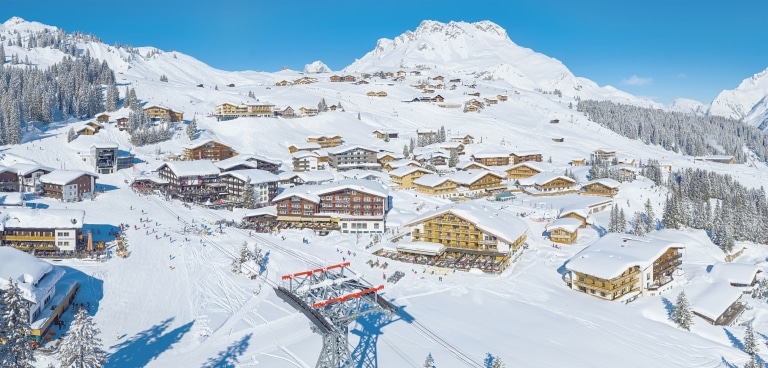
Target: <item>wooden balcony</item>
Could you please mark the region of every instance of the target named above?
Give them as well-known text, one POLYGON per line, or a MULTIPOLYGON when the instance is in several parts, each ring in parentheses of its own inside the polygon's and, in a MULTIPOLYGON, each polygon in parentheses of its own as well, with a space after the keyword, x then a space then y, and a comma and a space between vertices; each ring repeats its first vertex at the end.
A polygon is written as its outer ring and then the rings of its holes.
POLYGON ((18 241, 41 242, 55 242, 55 236, 53 235, 46 236, 44 235, 6 235, 2 238, 6 241, 18 241))

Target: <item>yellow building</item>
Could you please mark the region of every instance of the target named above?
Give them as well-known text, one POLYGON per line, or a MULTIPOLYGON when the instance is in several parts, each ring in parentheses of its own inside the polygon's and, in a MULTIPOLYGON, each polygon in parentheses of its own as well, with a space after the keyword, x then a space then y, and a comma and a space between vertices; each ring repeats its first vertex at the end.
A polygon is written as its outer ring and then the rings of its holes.
POLYGON ((550 240, 557 243, 570 244, 574 243, 578 236, 578 230, 582 223, 580 220, 572 218, 559 218, 546 227, 549 234, 550 240))
POLYGON ((596 179, 584 184, 582 188, 582 193, 588 195, 592 195, 612 197, 618 194, 620 185, 618 181, 608 178, 604 178, 600 179, 596 179))
POLYGON ((505 171, 507 178, 513 180, 517 179, 528 178, 545 171, 544 167, 540 164, 529 162, 522 162, 514 165, 505 171))
POLYGON ((216 106, 214 115, 217 119, 219 121, 229 120, 242 117, 274 117, 274 104, 267 103, 247 104, 237 104, 226 102, 216 106))
POLYGON ((506 188, 506 184, 503 182, 504 178, 502 175, 492 171, 482 170, 466 170, 464 171, 458 171, 450 175, 450 179, 458 183, 465 190, 464 194, 473 196, 484 193, 501 190, 506 188))
POLYGON ((411 189, 415 188, 414 180, 426 175, 432 174, 432 172, 424 168, 418 167, 405 166, 394 170, 389 173, 391 179, 393 184, 392 188, 397 189, 411 189))
POLYGON ((322 135, 317 136, 311 136, 307 137, 307 143, 315 143, 319 144, 321 148, 327 148, 339 146, 342 144, 342 136, 336 135, 330 136, 322 135))
POLYGON ((681 265, 682 255, 680 250, 684 248, 682 244, 662 240, 615 233, 609 233, 571 258, 565 265, 567 272, 565 278, 566 284, 571 288, 596 297, 608 300, 626 299, 649 295, 658 295, 671 288, 674 271, 681 265))
POLYGON ((435 261, 444 266, 463 270, 475 268, 488 272, 502 272, 509 264, 513 255, 520 251, 527 238, 527 224, 512 214, 504 211, 494 212, 489 208, 467 202, 460 204, 450 204, 427 213, 405 224, 405 227, 411 228, 411 241, 415 243, 424 242, 442 244, 445 248, 442 258, 435 261))
POLYGON ((157 105, 150 105, 143 108, 144 112, 150 120, 161 120, 173 122, 183 122, 183 113, 171 109, 163 106, 157 105))
POLYGON ((443 198, 450 198, 458 195, 458 183, 447 176, 441 176, 437 174, 428 174, 414 180, 413 183, 416 189, 420 193, 427 194, 443 198))

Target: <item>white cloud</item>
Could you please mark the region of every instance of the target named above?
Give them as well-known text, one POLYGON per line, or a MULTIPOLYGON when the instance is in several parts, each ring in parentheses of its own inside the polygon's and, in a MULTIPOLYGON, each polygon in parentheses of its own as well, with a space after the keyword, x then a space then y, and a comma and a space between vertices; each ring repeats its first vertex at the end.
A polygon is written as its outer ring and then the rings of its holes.
POLYGON ((677 75, 677 78, 682 79, 687 77, 688 76, 684 73, 681 73, 677 75))
POLYGON ((636 75, 632 75, 632 76, 623 80, 622 79, 622 84, 629 85, 633 85, 638 86, 643 85, 647 85, 652 83, 653 79, 649 77, 648 78, 642 77, 640 77, 636 75))

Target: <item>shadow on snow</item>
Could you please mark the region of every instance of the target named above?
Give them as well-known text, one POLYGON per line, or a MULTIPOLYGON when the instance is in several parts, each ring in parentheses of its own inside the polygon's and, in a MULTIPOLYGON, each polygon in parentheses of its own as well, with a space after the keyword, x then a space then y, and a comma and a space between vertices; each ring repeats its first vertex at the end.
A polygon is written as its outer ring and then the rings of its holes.
POLYGON ((201 368, 234 368, 238 366, 237 363, 239 363, 238 358, 244 354, 248 347, 252 334, 248 334, 239 340, 235 342, 226 349, 222 351, 214 358, 209 358, 201 368))
POLYGON ((141 332, 116 345, 110 347, 117 350, 108 357, 108 361, 105 367, 124 368, 143 367, 167 350, 174 344, 178 342, 184 335, 190 331, 194 321, 189 322, 171 331, 166 331, 174 318, 169 318, 159 324, 141 332))

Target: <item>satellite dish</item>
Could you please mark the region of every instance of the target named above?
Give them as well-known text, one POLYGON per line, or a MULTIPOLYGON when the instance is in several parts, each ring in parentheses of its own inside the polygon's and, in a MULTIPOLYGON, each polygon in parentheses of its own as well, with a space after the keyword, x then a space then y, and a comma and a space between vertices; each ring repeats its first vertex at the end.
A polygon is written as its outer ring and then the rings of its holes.
POLYGON ((74 226, 74 224, 77 224, 77 219, 73 218, 72 220, 71 218, 71 222, 74 226))

